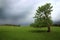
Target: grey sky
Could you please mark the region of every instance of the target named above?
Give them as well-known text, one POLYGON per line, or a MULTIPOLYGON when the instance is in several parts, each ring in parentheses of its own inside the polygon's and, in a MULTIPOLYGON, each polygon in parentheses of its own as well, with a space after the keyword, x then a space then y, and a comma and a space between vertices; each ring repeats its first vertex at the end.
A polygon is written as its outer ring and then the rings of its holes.
POLYGON ((6 18, 4 21, 5 22, 1 21, 1 23, 6 23, 15 24, 24 24, 33 22, 33 17, 35 13, 35 11, 38 7, 39 6, 44 5, 46 3, 51 3, 53 6, 53 11, 51 15, 52 16, 52 20, 55 21, 59 21, 60 20, 59 16, 60 18, 60 10, 59 12, 60 8, 59 9, 60 5, 58 4, 60 4, 60 0, 0 0, 0 7, 4 9, 3 12, 6 18))

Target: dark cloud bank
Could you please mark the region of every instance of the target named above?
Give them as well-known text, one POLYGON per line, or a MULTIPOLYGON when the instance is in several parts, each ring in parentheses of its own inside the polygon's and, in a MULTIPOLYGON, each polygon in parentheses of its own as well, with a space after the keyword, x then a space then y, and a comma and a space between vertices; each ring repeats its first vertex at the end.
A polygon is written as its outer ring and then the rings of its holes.
MULTIPOLYGON (((26 1, 22 0, 6 0, 4 1, 3 1, 2 5, 0 5, 1 6, 3 7, 0 7, 0 24, 12 24, 21 25, 19 24, 23 25, 27 25, 33 22, 33 14, 35 14, 31 12, 34 11, 34 6, 36 5, 37 1, 32 0, 34 1, 30 0, 31 1, 25 0, 26 1)), ((53 20, 54 23, 60 24, 60 20, 54 20, 56 21, 53 20)), ((57 18, 59 19, 58 16, 57 18)))

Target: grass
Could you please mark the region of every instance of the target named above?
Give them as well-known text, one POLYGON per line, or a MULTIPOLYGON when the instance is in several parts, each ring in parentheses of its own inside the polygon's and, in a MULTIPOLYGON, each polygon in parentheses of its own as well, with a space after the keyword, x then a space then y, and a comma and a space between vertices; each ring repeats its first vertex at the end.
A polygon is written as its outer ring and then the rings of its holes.
POLYGON ((42 29, 38 28, 28 27, 16 27, 8 26, 10 27, 6 26, 1 26, 0 29, 0 40, 60 40, 60 27, 51 27, 51 32, 50 33, 45 31, 47 31, 47 28, 40 28, 42 29))

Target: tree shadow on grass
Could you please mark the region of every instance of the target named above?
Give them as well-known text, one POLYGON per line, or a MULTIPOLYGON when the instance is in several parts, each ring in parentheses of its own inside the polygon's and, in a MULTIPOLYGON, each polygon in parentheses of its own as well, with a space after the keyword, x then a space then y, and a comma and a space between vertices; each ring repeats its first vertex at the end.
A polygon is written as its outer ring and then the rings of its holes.
POLYGON ((40 33, 47 32, 47 30, 30 30, 30 32, 35 33, 40 33))

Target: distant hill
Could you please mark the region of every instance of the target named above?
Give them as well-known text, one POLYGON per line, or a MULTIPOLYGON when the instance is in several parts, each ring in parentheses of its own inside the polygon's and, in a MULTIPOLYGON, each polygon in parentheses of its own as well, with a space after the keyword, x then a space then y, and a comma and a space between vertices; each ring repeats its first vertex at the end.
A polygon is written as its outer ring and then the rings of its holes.
POLYGON ((21 25, 9 24, 0 24, 0 26, 21 26, 21 25))

